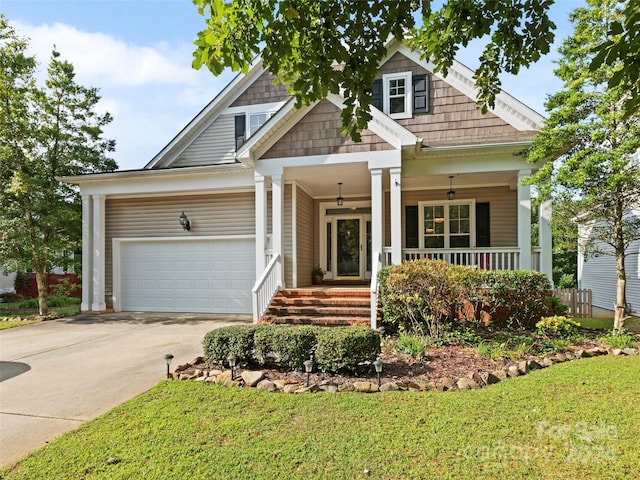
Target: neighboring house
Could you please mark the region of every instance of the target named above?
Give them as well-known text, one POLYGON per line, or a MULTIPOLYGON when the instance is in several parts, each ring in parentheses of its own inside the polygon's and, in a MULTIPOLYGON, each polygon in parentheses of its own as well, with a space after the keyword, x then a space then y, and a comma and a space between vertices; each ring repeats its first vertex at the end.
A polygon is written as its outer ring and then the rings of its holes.
POLYGON ((4 269, 0 268, 0 293, 15 293, 15 284, 16 272, 7 273, 4 269))
POLYGON ((312 266, 321 264, 327 281, 359 280, 368 283, 382 264, 397 264, 405 259, 435 258, 492 269, 539 269, 551 276, 551 236, 548 224, 549 209, 541 208, 541 250, 531 247, 530 188, 519 182, 534 169, 519 153, 529 145, 544 118, 504 92, 498 95, 495 108, 484 116, 475 106, 476 92, 470 70, 455 62, 446 78, 433 73, 433 65, 394 40, 375 83, 373 117, 359 144, 340 134, 343 99, 336 94, 297 110, 285 87, 273 84, 273 78, 257 59, 246 75, 238 76, 141 170, 79 176, 64 179, 80 186, 83 206, 83 310, 251 313, 260 317, 277 287, 310 287, 312 266), (191 227, 185 230, 179 220, 183 211, 191 227))

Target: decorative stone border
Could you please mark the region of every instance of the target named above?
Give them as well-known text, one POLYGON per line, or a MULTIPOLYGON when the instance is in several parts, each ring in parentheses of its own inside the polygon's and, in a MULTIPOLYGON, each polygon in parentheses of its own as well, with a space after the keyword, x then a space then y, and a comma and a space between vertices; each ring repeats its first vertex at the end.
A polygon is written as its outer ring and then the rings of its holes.
POLYGON ((476 390, 512 377, 522 376, 531 371, 549 367, 555 364, 573 360, 610 354, 615 356, 638 355, 638 348, 608 349, 596 347, 584 350, 559 352, 552 356, 547 356, 537 360, 523 360, 507 367, 503 367, 490 372, 470 372, 467 376, 456 379, 445 377, 431 382, 402 382, 390 381, 378 386, 377 382, 361 381, 336 383, 332 380, 327 380, 307 386, 303 383, 282 379, 271 381, 265 377, 265 372, 258 370, 248 370, 236 371, 233 381, 231 370, 221 370, 198 367, 206 360, 202 357, 197 357, 192 362, 179 366, 170 374, 173 379, 198 381, 240 387, 255 388, 272 392, 279 392, 291 394, 312 393, 324 391, 333 393, 342 392, 351 392, 370 393, 390 391, 433 391, 476 390))

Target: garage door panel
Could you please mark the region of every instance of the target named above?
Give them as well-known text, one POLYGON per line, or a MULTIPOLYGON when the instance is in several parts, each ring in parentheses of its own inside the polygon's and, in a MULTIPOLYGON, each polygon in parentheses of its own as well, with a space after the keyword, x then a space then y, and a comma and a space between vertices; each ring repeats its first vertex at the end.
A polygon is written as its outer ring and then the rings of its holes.
POLYGON ((230 240, 144 241, 122 242, 120 247, 121 295, 120 308, 125 311, 146 311, 232 313, 251 313, 250 291, 255 279, 255 244, 252 239, 230 240))

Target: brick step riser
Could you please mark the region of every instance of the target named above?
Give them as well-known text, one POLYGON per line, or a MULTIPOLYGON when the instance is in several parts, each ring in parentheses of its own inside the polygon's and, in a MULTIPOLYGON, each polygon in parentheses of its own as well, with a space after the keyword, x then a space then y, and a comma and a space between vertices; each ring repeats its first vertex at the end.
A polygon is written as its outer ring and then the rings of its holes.
POLYGON ((361 316, 366 316, 370 314, 370 309, 344 308, 323 308, 319 309, 311 308, 277 308, 271 307, 267 312, 267 316, 277 317, 281 316, 298 315, 321 316, 342 316, 346 317, 361 316))
POLYGON ((370 298, 370 293, 368 290, 360 291, 342 291, 338 290, 329 292, 328 291, 310 290, 301 290, 297 291, 291 290, 286 290, 278 293, 276 297, 289 298, 313 297, 320 298, 370 298))
POLYGON ((333 326, 349 326, 355 323, 369 323, 369 318, 363 317, 344 318, 316 317, 310 317, 307 316, 303 317, 279 317, 273 320, 277 324, 304 325, 333 326))
POLYGON ((272 306, 290 306, 294 307, 309 306, 334 306, 357 307, 370 307, 370 303, 369 299, 350 299, 346 302, 345 299, 309 298, 280 298, 276 297, 272 302, 272 306))

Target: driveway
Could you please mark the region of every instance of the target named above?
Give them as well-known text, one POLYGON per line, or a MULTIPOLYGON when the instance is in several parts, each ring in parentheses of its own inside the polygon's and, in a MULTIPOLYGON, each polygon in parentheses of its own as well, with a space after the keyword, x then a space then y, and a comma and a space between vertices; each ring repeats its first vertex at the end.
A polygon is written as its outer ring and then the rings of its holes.
POLYGON ((166 376, 166 364, 162 356, 168 352, 175 356, 172 367, 185 363, 202 354, 202 339, 208 331, 227 325, 250 322, 250 316, 241 315, 185 314, 153 314, 129 312, 97 315, 81 315, 0 331, 0 468, 9 465, 28 453, 43 446, 58 436, 146 391, 166 376))

